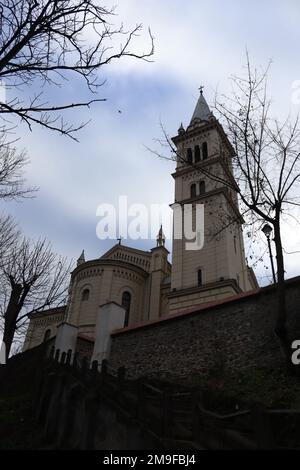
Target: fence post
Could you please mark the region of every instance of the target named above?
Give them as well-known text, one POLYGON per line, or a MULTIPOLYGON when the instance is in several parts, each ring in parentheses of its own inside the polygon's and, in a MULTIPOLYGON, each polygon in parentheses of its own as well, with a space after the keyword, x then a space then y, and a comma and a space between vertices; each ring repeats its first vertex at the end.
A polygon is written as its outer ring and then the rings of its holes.
POLYGON ((75 373, 77 371, 78 367, 78 352, 75 352, 73 358, 72 367, 75 373))
POLYGON ((50 350, 48 358, 49 360, 53 360, 54 358, 55 349, 54 345, 53 345, 50 350))
POLYGON ((66 352, 64 352, 66 351, 62 352, 61 359, 60 363, 62 364, 60 365, 64 365, 66 361, 66 352))
POLYGON ((95 359, 92 363, 91 371, 92 373, 92 379, 94 382, 97 378, 98 374, 98 361, 96 360, 95 359))
POLYGON ((70 366, 71 363, 72 351, 70 348, 67 352, 66 359, 66 365, 70 366))
POLYGON ((88 362, 86 357, 83 357, 82 359, 81 372, 81 376, 84 380, 86 378, 88 366, 88 362))
POLYGON ((58 364, 60 355, 60 350, 58 349, 57 348, 55 352, 55 356, 54 358, 55 362, 57 362, 58 364))
POLYGON ((104 376, 102 377, 106 377, 108 372, 108 363, 106 359, 103 359, 101 363, 101 374, 104 376))

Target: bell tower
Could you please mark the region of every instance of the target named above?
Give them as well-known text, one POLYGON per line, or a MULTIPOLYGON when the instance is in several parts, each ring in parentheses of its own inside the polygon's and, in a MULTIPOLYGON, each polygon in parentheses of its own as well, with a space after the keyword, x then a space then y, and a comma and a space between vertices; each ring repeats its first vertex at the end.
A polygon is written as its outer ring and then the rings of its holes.
POLYGON ((199 98, 190 122, 186 129, 181 125, 176 136, 172 140, 177 150, 177 163, 176 170, 172 175, 175 181, 175 200, 176 206, 181 208, 182 220, 182 237, 173 235, 172 271, 170 301, 170 313, 201 303, 210 302, 234 295, 257 287, 255 275, 246 264, 242 230, 243 219, 239 211, 235 182, 232 169, 232 159, 234 151, 222 127, 211 111, 204 97, 201 86, 199 98), (197 205, 202 205, 204 211, 203 244, 201 249, 193 250, 189 249, 188 239, 185 235, 184 212, 188 210, 192 211, 192 225, 197 237, 196 210, 197 205))

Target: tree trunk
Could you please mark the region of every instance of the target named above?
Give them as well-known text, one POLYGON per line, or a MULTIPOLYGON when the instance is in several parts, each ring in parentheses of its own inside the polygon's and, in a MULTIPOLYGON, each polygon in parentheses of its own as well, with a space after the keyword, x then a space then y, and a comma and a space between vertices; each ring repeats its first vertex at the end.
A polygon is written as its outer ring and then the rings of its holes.
POLYGON ((276 250, 277 278, 277 297, 278 301, 277 308, 277 316, 275 328, 275 332, 280 342, 281 347, 285 357, 288 369, 291 369, 290 349, 290 345, 288 340, 286 324, 287 318, 286 300, 285 281, 284 261, 280 227, 280 216, 278 210, 278 215, 275 220, 274 227, 274 239, 276 250))
POLYGON ((11 291, 10 298, 7 309, 4 316, 4 328, 3 341, 5 345, 6 351, 6 362, 9 356, 12 344, 16 326, 16 321, 20 311, 20 300, 22 293, 22 286, 19 284, 14 284, 11 291))

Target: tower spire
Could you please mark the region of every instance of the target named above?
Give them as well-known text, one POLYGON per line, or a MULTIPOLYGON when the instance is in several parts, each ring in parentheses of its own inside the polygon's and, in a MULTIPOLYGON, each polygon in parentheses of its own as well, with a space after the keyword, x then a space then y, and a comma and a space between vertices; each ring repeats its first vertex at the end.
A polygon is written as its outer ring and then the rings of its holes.
POLYGON ((212 113, 205 99, 203 94, 203 90, 204 86, 202 84, 199 88, 200 92, 200 95, 197 103, 191 120, 191 124, 194 119, 197 119, 203 121, 207 121, 212 117, 212 113))

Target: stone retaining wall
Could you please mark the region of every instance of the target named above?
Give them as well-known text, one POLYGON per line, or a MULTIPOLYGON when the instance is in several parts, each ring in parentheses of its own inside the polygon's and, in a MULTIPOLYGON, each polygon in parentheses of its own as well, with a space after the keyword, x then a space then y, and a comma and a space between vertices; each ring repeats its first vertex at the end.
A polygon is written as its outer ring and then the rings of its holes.
MULTIPOLYGON (((277 303, 276 290, 272 285, 247 294, 242 294, 234 299, 230 299, 208 306, 202 306, 196 311, 163 318, 157 321, 147 323, 137 327, 130 327, 113 333, 109 363, 116 368, 124 365, 133 376, 147 375, 184 377, 207 374, 213 369, 225 371, 233 371, 247 367, 273 367, 283 363, 283 357, 278 340, 274 332, 277 303)), ((289 341, 300 338, 300 277, 286 280, 289 341)))

